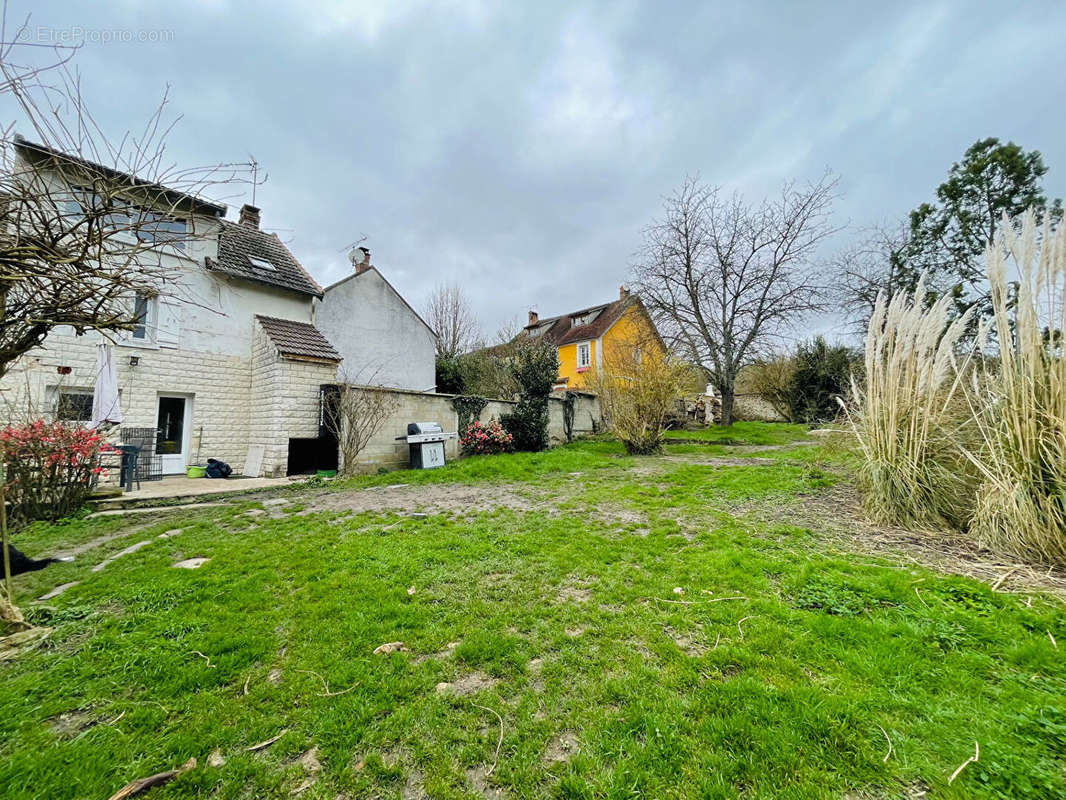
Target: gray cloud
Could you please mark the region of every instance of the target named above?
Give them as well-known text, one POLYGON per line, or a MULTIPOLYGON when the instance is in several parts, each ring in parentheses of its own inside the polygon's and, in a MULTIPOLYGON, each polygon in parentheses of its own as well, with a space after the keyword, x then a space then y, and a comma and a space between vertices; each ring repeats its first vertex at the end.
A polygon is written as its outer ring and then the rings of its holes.
POLYGON ((34 26, 168 32, 167 41, 87 43, 76 58, 89 103, 106 128, 118 132, 142 122, 169 82, 174 111, 184 116, 170 139, 170 157, 188 166, 255 155, 271 177, 257 192, 265 227, 276 229, 315 276, 326 283, 346 273, 345 245, 366 233, 376 263, 417 306, 435 281, 454 280, 464 285, 488 331, 534 306, 549 314, 609 299, 624 280, 643 225, 658 213, 662 197, 689 172, 757 197, 772 191, 786 178, 813 179, 829 166, 842 178, 837 222, 855 227, 901 216, 931 195, 952 162, 976 139, 993 134, 1042 151, 1051 167, 1046 187, 1054 195, 1066 195, 1066 145, 1061 97, 1066 55, 1059 42, 1066 18, 1063 3, 1032 3, 1012 12, 992 3, 770 3, 720 4, 405 2, 280 6, 205 0, 180 7, 117 2, 12 6, 12 18, 32 10, 34 26))

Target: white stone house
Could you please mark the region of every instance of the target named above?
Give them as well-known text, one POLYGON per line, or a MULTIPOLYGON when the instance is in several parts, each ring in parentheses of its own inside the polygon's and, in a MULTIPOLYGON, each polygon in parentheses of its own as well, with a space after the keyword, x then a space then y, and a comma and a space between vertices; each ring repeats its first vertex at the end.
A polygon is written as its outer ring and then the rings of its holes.
MULTIPOLYGON (((228 462, 237 474, 243 472, 250 447, 263 450, 262 475, 286 475, 296 449, 321 436, 320 386, 336 382, 343 352, 364 353, 349 343, 331 342, 315 324, 316 304, 325 293, 276 235, 260 230, 260 209, 244 205, 238 223, 225 220, 226 206, 183 195, 180 220, 171 210, 171 223, 182 227, 182 246, 160 248, 157 254, 174 280, 156 294, 131 298, 143 321, 128 333, 107 335, 114 343, 123 427, 155 428, 163 473, 183 473, 187 465, 215 458, 228 462)), ((53 416, 72 421, 89 419, 97 367, 97 347, 104 335, 93 331, 77 337, 71 329, 58 328, 49 333, 42 345, 19 360, 0 383, 0 412, 6 417, 53 416)), ((67 164, 79 161, 44 147, 16 139, 19 156, 47 170, 49 159, 64 158, 67 164)), ((410 357, 410 351, 400 343, 392 351, 410 357)), ((432 350, 423 369, 433 370, 432 350)), ((365 310, 364 319, 373 314, 374 307, 365 310)), ((103 168, 81 161, 90 169, 103 168)))

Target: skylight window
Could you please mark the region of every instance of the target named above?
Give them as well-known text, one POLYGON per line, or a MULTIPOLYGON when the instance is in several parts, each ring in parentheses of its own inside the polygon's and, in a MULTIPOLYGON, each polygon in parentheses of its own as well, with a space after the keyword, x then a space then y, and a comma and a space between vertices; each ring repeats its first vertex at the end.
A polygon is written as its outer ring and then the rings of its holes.
POLYGON ((268 261, 255 257, 247 256, 248 260, 254 267, 265 270, 276 271, 276 267, 268 261))

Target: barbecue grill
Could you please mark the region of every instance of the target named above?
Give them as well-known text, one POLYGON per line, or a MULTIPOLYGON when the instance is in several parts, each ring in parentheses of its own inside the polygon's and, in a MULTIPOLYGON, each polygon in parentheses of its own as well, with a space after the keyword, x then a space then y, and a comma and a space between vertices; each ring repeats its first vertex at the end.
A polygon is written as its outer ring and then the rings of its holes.
POLYGON ((445 466, 445 443, 448 439, 457 438, 458 434, 454 432, 444 432, 442 426, 435 422, 417 422, 408 424, 407 437, 396 437, 407 441, 409 447, 411 467, 415 469, 430 469, 445 466))

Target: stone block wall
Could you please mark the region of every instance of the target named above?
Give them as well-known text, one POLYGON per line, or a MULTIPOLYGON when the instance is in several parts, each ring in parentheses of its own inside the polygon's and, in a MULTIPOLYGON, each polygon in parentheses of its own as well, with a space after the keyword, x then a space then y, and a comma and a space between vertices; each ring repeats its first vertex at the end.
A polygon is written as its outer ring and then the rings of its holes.
POLYGON ((741 421, 787 422, 786 418, 775 409, 772 404, 757 394, 736 394, 734 401, 734 418, 741 421))
MULTIPOLYGON (((396 438, 406 436, 408 424, 412 422, 437 422, 448 432, 458 432, 458 415, 451 404, 455 395, 425 393, 402 390, 388 390, 394 404, 388 419, 360 454, 358 461, 363 470, 372 471, 378 468, 400 468, 409 465, 409 447, 405 441, 396 438)), ((601 429, 599 404, 595 395, 578 395, 575 407, 574 436, 584 435, 601 429)), ((566 442, 563 421, 563 400, 553 396, 549 401, 549 436, 553 446, 566 442)), ((479 416, 480 421, 485 422, 511 412, 516 404, 506 400, 490 400, 479 416)), ((445 446, 446 459, 453 460, 460 456, 458 439, 449 439, 445 446)))
POLYGON ((333 362, 287 358, 280 355, 272 342, 257 324, 253 341, 250 392, 253 404, 247 410, 250 420, 248 443, 264 445, 263 475, 273 477, 284 476, 287 471, 289 438, 313 438, 319 435, 320 385, 334 383, 337 378, 337 364, 333 362))
MULTIPOLYGON (((336 381, 336 363, 284 359, 257 325, 250 357, 163 348, 115 346, 114 351, 123 417, 122 427, 157 427, 158 395, 185 395, 192 404, 188 463, 204 463, 210 457, 228 462, 236 474, 242 473, 249 444, 264 444, 264 475, 286 475, 289 437, 315 437, 319 431, 319 386, 336 381), (130 364, 131 356, 139 360, 136 366, 130 364)), ((53 416, 55 392, 61 388, 92 391, 97 376, 97 342, 89 337, 57 337, 22 360, 0 382, 0 420, 9 421, 53 416), (56 368, 70 366, 70 374, 60 375, 56 368)), ((119 441, 117 432, 109 438, 119 441)))
MULTIPOLYGON (((158 395, 186 395, 192 404, 189 463, 213 457, 226 461, 240 472, 246 454, 249 431, 249 393, 250 359, 237 356, 157 348, 114 346, 114 352, 124 427, 157 427, 158 395), (131 357, 137 357, 137 366, 130 364, 131 357)), ((88 337, 65 337, 24 357, 0 382, 0 415, 5 420, 51 417, 54 412, 55 393, 61 389, 93 391, 97 369, 97 341, 88 337), (72 369, 69 374, 58 374, 59 367, 72 369)))

